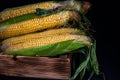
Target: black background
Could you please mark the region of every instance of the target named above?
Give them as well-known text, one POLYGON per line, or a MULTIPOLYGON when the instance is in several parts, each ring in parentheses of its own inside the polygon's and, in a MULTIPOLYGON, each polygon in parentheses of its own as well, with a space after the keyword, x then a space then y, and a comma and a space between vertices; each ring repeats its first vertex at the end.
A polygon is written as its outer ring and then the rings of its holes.
MULTIPOLYGON (((117 9, 119 6, 116 1, 112 1, 98 0, 85 0, 87 1, 91 2, 92 6, 90 11, 88 12, 87 16, 91 21, 93 25, 95 30, 96 30, 95 36, 97 41, 97 55, 100 67, 101 72, 104 72, 106 79, 107 80, 119 80, 120 72, 119 54, 119 46, 118 48, 120 42, 118 38, 119 38, 118 32, 120 31, 119 26, 120 21, 119 23, 118 13, 119 9, 117 9)), ((31 3, 39 2, 41 0, 0 0, 0 11, 1 11, 6 8, 14 7, 23 5, 31 3)), ((0 76, 0 80, 9 80, 7 79, 16 80, 23 80, 23 78, 6 77, 4 77, 0 76)), ((97 80, 102 80, 100 79, 94 79, 97 80)), ((82 0, 82 1, 86 1, 84 0, 82 0)))

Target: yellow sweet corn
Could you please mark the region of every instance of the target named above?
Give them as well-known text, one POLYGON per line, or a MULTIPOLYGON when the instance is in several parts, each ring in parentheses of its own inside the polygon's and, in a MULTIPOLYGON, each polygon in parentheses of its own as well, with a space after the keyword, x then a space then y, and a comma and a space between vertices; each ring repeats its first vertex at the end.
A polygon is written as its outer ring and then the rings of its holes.
POLYGON ((33 4, 31 4, 23 6, 12 8, 4 10, 0 13, 0 21, 3 21, 8 19, 13 18, 17 16, 20 16, 25 14, 34 13, 36 12, 36 8, 39 8, 47 10, 53 8, 51 7, 55 5, 55 2, 53 1, 47 1, 49 2, 44 2, 33 4))
POLYGON ((13 24, 9 25, 8 25, 1 27, 0 32, 0 39, 3 39, 11 37, 20 35, 34 32, 39 31, 46 29, 51 28, 58 26, 60 26, 66 23, 70 20, 74 18, 75 14, 75 12, 73 11, 63 11, 61 12, 47 16, 43 17, 36 17, 33 19, 28 20, 13 24))
POLYGON ((38 39, 30 40, 23 43, 18 44, 10 46, 5 45, 1 47, 6 47, 6 52, 7 50, 10 51, 19 50, 23 49, 32 48, 36 47, 43 46, 50 44, 52 44, 64 41, 71 40, 75 40, 82 41, 87 44, 90 44, 90 38, 86 37, 88 36, 78 35, 72 35, 68 34, 64 35, 60 35, 47 37, 46 37, 38 39))
POLYGON ((86 34, 82 31, 74 28, 61 28, 59 29, 52 29, 41 32, 29 34, 21 36, 10 38, 7 39, 2 42, 3 45, 11 45, 9 46, 13 45, 27 41, 32 39, 36 39, 50 36, 57 35, 70 34, 86 34))

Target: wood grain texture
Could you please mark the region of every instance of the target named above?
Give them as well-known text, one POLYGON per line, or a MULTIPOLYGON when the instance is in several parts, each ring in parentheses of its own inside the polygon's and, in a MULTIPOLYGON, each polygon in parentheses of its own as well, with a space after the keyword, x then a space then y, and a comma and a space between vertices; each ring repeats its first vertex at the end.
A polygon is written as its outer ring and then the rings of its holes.
POLYGON ((63 57, 65 58, 62 57, 61 59, 61 57, 57 58, 41 57, 32 57, 20 56, 14 57, 14 58, 13 60, 13 56, 5 55, 0 55, 0 75, 11 76, 26 77, 30 77, 41 78, 45 79, 43 78, 50 79, 59 79, 68 80, 70 76, 71 69, 70 68, 70 62, 69 58, 65 57, 67 58, 63 57))

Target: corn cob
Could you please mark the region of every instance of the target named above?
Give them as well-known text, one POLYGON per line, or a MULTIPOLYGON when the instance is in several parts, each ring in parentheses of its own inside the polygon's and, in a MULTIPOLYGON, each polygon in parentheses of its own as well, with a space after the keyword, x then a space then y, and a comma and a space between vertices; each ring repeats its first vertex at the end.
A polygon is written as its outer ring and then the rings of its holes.
MULTIPOLYGON (((28 48, 32 48, 36 47, 43 46, 50 44, 52 44, 64 41, 71 40, 75 40, 82 41, 86 44, 90 44, 90 40, 87 36, 79 35, 72 35, 66 34, 68 35, 62 35, 52 36, 44 38, 36 39, 24 42, 25 43, 15 44, 17 45, 8 46, 6 45, 8 48, 5 50, 8 51, 6 50, 10 51, 19 50, 28 48)), ((3 46, 4 48, 5 46, 5 45, 3 46)))
POLYGON ((45 29, 52 28, 56 26, 59 26, 64 24, 73 18, 75 14, 75 12, 71 11, 63 11, 61 12, 47 16, 40 18, 41 17, 37 17, 33 19, 21 22, 14 24, 8 25, 1 27, 0 34, 0 39, 4 39, 6 38, 20 35, 30 33, 37 31, 39 31, 45 29))
POLYGON ((46 31, 35 33, 25 35, 16 37, 10 38, 7 39, 2 42, 3 45, 11 45, 9 46, 13 45, 27 41, 31 40, 32 39, 36 39, 50 36, 55 35, 69 34, 84 34, 82 35, 86 34, 82 31, 77 29, 71 28, 62 28, 58 29, 51 29, 46 31))
POLYGON ((36 47, 32 48, 23 49, 21 50, 17 50, 11 51, 7 50, 4 52, 3 53, 3 54, 12 55, 18 56, 16 55, 23 56, 55 56, 64 54, 72 51, 83 47, 88 46, 86 44, 80 41, 74 40, 70 40, 66 41, 60 42, 54 44, 50 44, 43 46, 36 47))
POLYGON ((51 7, 56 3, 53 1, 48 1, 50 2, 45 2, 33 4, 23 6, 19 7, 17 7, 9 9, 3 10, 0 14, 0 21, 3 21, 11 18, 15 18, 13 17, 24 15, 24 14, 35 13, 37 7, 38 8, 45 9, 46 10, 51 9, 51 7))

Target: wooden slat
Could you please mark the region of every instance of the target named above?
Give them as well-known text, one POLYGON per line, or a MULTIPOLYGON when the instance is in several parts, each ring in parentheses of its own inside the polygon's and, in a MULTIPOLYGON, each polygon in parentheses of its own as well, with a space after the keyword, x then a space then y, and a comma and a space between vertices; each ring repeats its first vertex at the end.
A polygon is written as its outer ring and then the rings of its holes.
POLYGON ((4 55, 0 55, 0 75, 11 76, 26 77, 44 78, 51 79, 59 79, 68 80, 70 76, 70 61, 67 57, 66 59, 64 58, 56 58, 40 57, 31 57, 21 56, 17 56, 17 58, 14 58, 14 61, 13 58, 13 56, 4 55))

